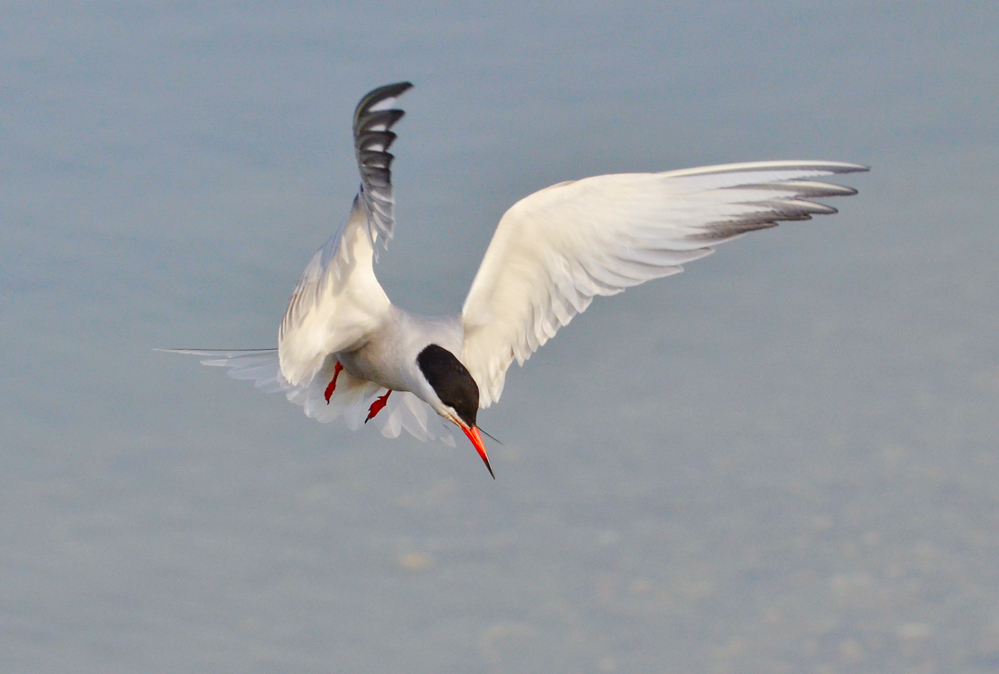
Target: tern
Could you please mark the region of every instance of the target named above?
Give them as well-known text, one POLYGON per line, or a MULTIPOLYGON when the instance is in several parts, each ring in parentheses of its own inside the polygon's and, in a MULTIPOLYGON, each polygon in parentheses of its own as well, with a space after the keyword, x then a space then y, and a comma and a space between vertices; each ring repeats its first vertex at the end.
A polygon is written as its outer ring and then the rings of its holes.
POLYGON ((440 439, 454 447, 447 421, 464 431, 495 480, 477 421, 477 412, 500 400, 507 370, 515 359, 521 365, 597 296, 613 295, 646 281, 682 272, 683 265, 713 253, 715 246, 754 231, 837 211, 809 199, 854 195, 856 190, 812 178, 870 170, 864 165, 825 161, 770 161, 721 165, 663 172, 602 175, 558 183, 518 201, 502 216, 460 312, 449 316, 421 316, 393 305, 374 274, 373 264, 394 233, 394 204, 390 147, 398 136, 391 130, 405 113, 394 104, 412 85, 406 81, 377 88, 361 98, 353 117, 354 148, 362 182, 347 219, 310 260, 295 287, 279 328, 276 350, 166 350, 205 357, 203 364, 228 367, 233 378, 254 381, 259 389, 285 393, 289 401, 303 406, 305 414, 325 423, 341 417, 352 430, 372 420, 386 437, 397 437, 403 429, 421 440, 440 439))

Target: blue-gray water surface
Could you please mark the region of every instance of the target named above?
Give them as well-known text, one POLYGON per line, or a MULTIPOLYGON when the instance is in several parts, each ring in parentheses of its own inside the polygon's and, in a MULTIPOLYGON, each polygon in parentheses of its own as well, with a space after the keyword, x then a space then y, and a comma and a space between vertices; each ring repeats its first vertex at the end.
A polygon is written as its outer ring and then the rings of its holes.
POLYGON ((999 327, 999 131, 999 6, 849 2, 576 2, 515 9, 504 3, 457 4, 270 2, 218 3, 5 3, 0 12, 0 345, 0 672, 253 672, 993 672, 999 669, 999 363, 995 338, 999 327), (491 445, 495 483, 463 437, 455 449, 318 424, 282 399, 155 347, 268 347, 303 264, 344 217, 357 184, 348 123, 357 98, 376 85, 413 80, 396 146, 397 236, 376 270, 394 302, 428 314, 457 311, 501 213, 520 197, 558 181, 598 174, 770 159, 828 159, 871 164, 873 172, 845 177, 861 194, 831 202, 841 213, 746 236, 675 276, 597 302, 522 368, 512 369, 501 403, 480 414, 482 426, 504 442, 491 445))

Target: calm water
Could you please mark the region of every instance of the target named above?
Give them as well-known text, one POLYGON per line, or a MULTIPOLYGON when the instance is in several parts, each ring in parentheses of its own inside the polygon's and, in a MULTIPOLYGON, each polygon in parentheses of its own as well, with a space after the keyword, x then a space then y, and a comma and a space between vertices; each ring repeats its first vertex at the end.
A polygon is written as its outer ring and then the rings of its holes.
POLYGON ((374 14, 319 3, 147 4, 93 2, 82 5, 6 4, 0 11, 0 228, 0 342, 6 355, 0 368, 0 672, 991 672, 999 669, 998 264, 999 104, 998 9, 984 2, 953 10, 875 9, 862 2, 770 4, 552 3, 544 10, 385 7, 374 14), (753 159, 816 158, 870 163, 874 172, 848 178, 861 195, 836 202, 840 215, 780 227, 733 243, 680 275, 601 301, 509 378, 502 402, 479 418, 505 444, 492 447, 495 483, 464 440, 454 449, 316 424, 295 407, 189 360, 151 352, 154 346, 252 347, 273 346, 285 301, 307 259, 345 215, 356 185, 348 117, 359 96, 375 85, 411 78, 397 145, 398 236, 377 270, 391 297, 410 310, 457 310, 499 217, 517 198, 557 181, 608 172, 657 170, 753 159))

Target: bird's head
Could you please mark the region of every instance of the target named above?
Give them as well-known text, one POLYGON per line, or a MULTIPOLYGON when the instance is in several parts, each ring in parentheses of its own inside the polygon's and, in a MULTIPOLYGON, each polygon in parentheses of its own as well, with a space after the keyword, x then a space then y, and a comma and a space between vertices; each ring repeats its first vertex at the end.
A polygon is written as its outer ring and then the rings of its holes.
POLYGON ((466 368, 451 352, 436 344, 430 344, 421 351, 417 358, 417 365, 439 400, 439 404, 429 400, 437 413, 459 426, 472 443, 492 476, 495 479, 476 421, 479 404, 479 391, 476 383, 466 368))

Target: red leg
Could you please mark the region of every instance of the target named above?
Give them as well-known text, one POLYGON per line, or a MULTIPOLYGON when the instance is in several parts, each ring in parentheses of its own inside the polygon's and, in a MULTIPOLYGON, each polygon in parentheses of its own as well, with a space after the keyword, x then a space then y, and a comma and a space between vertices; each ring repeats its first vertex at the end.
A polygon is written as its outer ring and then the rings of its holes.
POLYGON ((369 409, 369 413, 365 421, 365 423, 376 416, 387 404, 387 400, 392 392, 390 389, 386 394, 377 398, 371 405, 369 409))
POLYGON ((334 375, 331 381, 325 391, 325 399, 328 405, 332 394, 335 391, 337 379, 340 373, 344 369, 338 360, 335 365, 334 375))

